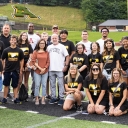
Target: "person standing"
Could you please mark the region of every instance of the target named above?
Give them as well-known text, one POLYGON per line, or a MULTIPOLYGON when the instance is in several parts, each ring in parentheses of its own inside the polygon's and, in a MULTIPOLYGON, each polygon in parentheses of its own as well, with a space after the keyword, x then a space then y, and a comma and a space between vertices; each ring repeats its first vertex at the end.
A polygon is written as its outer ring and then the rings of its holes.
POLYGON ((66 92, 64 90, 64 81, 63 77, 64 79, 63 72, 65 72, 67 69, 67 67, 69 63, 69 56, 67 51, 64 45, 60 44, 59 41, 58 36, 57 34, 53 34, 51 37, 52 44, 48 46, 47 50, 49 53, 50 61, 49 72, 49 76, 51 88, 51 94, 52 98, 49 103, 49 104, 53 104, 57 102, 56 93, 56 78, 57 78, 59 89, 59 96, 60 100, 58 101, 58 105, 63 105, 64 99, 64 94, 62 93, 66 92), (66 58, 66 62, 65 60, 66 58))
POLYGON ((10 38, 10 47, 6 48, 3 52, 2 57, 2 62, 4 70, 4 74, 3 72, 4 78, 3 82, 4 88, 4 94, 3 98, 1 102, 3 103, 7 103, 7 97, 8 91, 10 84, 11 81, 11 86, 13 87, 14 99, 14 103, 18 103, 19 104, 20 102, 18 98, 17 99, 18 95, 17 90, 18 89, 18 85, 19 75, 22 74, 24 59, 23 51, 16 46, 17 42, 18 44, 18 40, 17 36, 13 35, 10 38))
POLYGON ((101 55, 104 50, 104 41, 108 38, 109 30, 108 28, 102 28, 101 31, 102 34, 102 38, 97 40, 96 42, 98 42, 100 46, 100 53, 101 55))
MULTIPOLYGON (((28 36, 28 40, 30 43, 33 50, 35 50, 36 45, 40 39, 40 37, 36 34, 34 32, 34 24, 33 23, 29 23, 28 26, 28 30, 27 34, 28 36)), ((32 91, 31 96, 35 97, 34 96, 35 82, 34 81, 34 72, 35 71, 31 70, 32 81, 32 85, 31 89, 32 91)))
POLYGON ((50 64, 49 57, 49 53, 46 51, 47 47, 46 41, 43 39, 41 39, 37 44, 36 49, 33 53, 32 57, 32 61, 35 66, 36 66, 36 70, 34 72, 35 88, 35 105, 39 105, 39 97, 37 96, 39 96, 40 82, 42 85, 42 97, 41 104, 45 104, 46 89, 48 74, 49 62, 50 64))
POLYGON ((75 45, 80 44, 84 44, 85 48, 84 53, 88 56, 91 52, 91 51, 90 47, 91 43, 88 39, 88 32, 85 30, 83 30, 82 33, 81 38, 82 36, 82 41, 79 42, 75 45))
MULTIPOLYGON (((4 44, 4 48, 6 48, 10 46, 10 41, 9 43, 11 35, 10 32, 10 25, 8 24, 4 24, 2 28, 2 34, 0 35, 0 39, 3 43, 4 44)), ((12 97, 10 93, 10 88, 9 86, 9 91, 7 97, 12 99, 12 97)), ((1 54, 2 54, 2 53, 1 52, 1 54)))

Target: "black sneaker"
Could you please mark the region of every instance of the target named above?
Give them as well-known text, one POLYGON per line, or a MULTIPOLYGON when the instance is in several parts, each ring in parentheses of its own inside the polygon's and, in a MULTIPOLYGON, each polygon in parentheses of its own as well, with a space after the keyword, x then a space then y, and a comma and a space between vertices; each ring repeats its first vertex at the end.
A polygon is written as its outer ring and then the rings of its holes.
POLYGON ((7 103, 7 99, 5 98, 4 97, 0 103, 3 104, 7 103))
POLYGON ((58 101, 58 105, 63 106, 64 101, 65 100, 61 99, 58 101))
POLYGON ((45 98, 49 100, 51 99, 51 96, 49 95, 48 94, 45 98))
POLYGON ((82 112, 83 108, 82 105, 77 105, 77 109, 76 112, 82 112))
POLYGON ((22 103, 17 97, 14 101, 15 104, 22 104, 22 103))
POLYGON ((7 95, 7 98, 13 99, 13 98, 9 92, 7 95))
POLYGON ((49 104, 53 104, 57 103, 57 99, 56 98, 52 98, 49 102, 49 104))

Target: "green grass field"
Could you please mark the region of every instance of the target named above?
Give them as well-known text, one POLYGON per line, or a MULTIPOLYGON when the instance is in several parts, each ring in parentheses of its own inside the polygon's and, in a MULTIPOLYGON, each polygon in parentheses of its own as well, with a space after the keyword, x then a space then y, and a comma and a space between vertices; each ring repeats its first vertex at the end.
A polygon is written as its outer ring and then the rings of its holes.
POLYGON ((0 117, 1 115, 0 122, 0 128, 25 128, 29 127, 40 128, 77 128, 75 127, 84 128, 127 128, 127 126, 125 125, 114 124, 110 124, 99 122, 95 122, 83 120, 71 119, 63 119, 63 118, 56 121, 57 117, 53 117, 41 114, 36 114, 20 111, 8 109, 1 109, 0 107, 0 117), (50 121, 54 121, 52 122, 50 122, 50 121), (48 120, 49 122, 48 124, 48 120), (45 123, 47 124, 44 124, 45 123))

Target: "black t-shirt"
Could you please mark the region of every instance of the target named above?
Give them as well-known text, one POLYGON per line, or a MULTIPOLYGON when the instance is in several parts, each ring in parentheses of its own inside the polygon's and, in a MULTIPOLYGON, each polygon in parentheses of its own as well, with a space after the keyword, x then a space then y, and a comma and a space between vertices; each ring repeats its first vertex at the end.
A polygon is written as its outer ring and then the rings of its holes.
POLYGON ((83 86, 83 78, 80 74, 78 78, 75 82, 75 78, 72 78, 72 82, 68 83, 67 80, 67 75, 64 80, 64 84, 67 84, 68 86, 68 88, 77 88, 78 86, 78 84, 82 83, 82 89, 81 87, 80 91, 84 91, 83 86))
MULTIPOLYGON (((86 54, 85 53, 81 54, 76 53, 74 54, 73 55, 70 61, 70 63, 71 63, 78 66, 78 70, 79 69, 84 65, 88 66, 88 58, 86 54)), ((84 80, 87 74, 87 67, 86 69, 79 73, 82 75, 82 76, 84 80)))
POLYGON ((26 63, 27 62, 29 58, 29 54, 33 53, 33 50, 30 44, 29 45, 25 44, 20 45, 22 46, 17 46, 23 51, 24 55, 24 62, 26 63))
MULTIPOLYGON (((116 92, 115 91, 114 96, 113 103, 115 104, 119 104, 123 97, 123 92, 127 87, 127 85, 124 81, 118 88, 116 92)), ((118 86, 119 82, 113 82, 115 83, 110 83, 109 86, 109 90, 113 95, 113 93, 117 86, 118 86)), ((125 102, 126 102, 126 101, 125 100, 125 102)))
POLYGON ((89 76, 88 75, 85 79, 84 83, 84 87, 88 89, 89 89, 89 91, 93 100, 93 101, 97 101, 98 98, 101 92, 101 90, 105 90, 105 92, 104 96, 102 100, 107 99, 108 99, 108 82, 105 76, 104 78, 103 78, 100 86, 97 85, 96 82, 97 84, 97 79, 95 79, 89 80, 89 76))
POLYGON ((94 54, 93 55, 92 53, 88 55, 89 66, 92 67, 90 66, 94 63, 101 63, 102 61, 102 55, 100 53, 94 54))
POLYGON ((1 33, 0 39, 4 44, 5 49, 6 48, 10 46, 10 41, 9 43, 10 39, 11 35, 10 35, 7 37, 6 37, 2 34, 1 33))
POLYGON ((1 56, 4 49, 4 45, 2 41, 0 39, 0 58, 1 60, 1 56))
POLYGON ((127 70, 128 68, 128 50, 125 50, 124 47, 120 47, 118 50, 118 52, 120 56, 120 63, 122 67, 123 70, 127 70))
POLYGON ((75 48, 74 43, 68 40, 65 42, 61 42, 60 40, 60 43, 64 45, 66 48, 69 54, 69 57, 74 50, 75 52, 75 48))
POLYGON ((5 67, 4 72, 8 72, 15 71, 15 70, 19 71, 20 67, 20 62, 23 58, 24 59, 23 51, 17 47, 15 48, 7 47, 9 48, 6 48, 3 52, 2 56, 2 60, 6 59, 5 60, 5 67))
POLYGON ((114 55, 110 55, 110 52, 108 52, 108 55, 105 56, 102 56, 102 63, 104 63, 105 65, 104 69, 110 69, 113 70, 114 68, 116 68, 116 62, 117 60, 120 60, 120 56, 119 56, 119 53, 117 51, 115 51, 114 55), (109 58, 108 60, 107 63, 106 63, 107 58, 109 57, 109 58), (110 56, 109 55, 110 55, 110 56), (106 63, 106 64, 105 63, 106 63))

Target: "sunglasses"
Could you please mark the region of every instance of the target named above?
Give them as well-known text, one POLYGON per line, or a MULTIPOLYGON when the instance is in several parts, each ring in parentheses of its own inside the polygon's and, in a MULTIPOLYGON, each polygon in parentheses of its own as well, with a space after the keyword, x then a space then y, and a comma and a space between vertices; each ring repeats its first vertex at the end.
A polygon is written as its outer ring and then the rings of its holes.
POLYGON ((100 69, 98 68, 92 68, 92 71, 98 71, 100 69))

